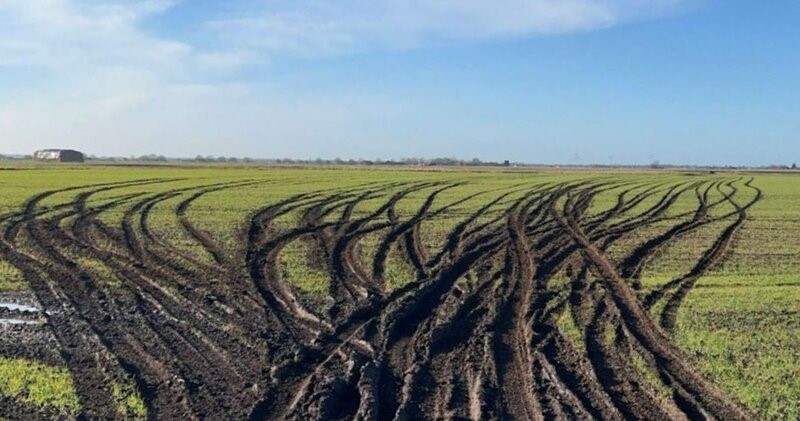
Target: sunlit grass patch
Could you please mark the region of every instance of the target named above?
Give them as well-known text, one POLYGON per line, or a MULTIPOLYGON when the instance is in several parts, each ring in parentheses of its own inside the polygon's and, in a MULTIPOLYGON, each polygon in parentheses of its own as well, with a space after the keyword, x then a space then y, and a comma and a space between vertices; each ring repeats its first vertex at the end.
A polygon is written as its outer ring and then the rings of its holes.
POLYGON ((132 386, 131 384, 121 384, 113 381, 112 386, 112 392, 118 406, 117 410, 120 415, 126 419, 134 419, 139 420, 147 418, 147 409, 143 401, 136 390, 132 386))
POLYGON ((108 266, 98 259, 81 257, 76 259, 78 264, 83 268, 91 272, 99 278, 103 282, 112 287, 118 288, 122 286, 122 283, 119 279, 108 266))
POLYGON ((800 361, 797 357, 800 353, 800 311, 796 305, 800 300, 800 286, 777 283, 756 286, 757 279, 712 277, 707 288, 696 288, 679 312, 677 342, 693 356, 700 370, 761 416, 771 419, 798 419, 800 415, 800 361), (724 282, 729 282, 735 286, 723 287, 724 282), (739 283, 752 285, 746 288, 739 283))
POLYGON ((583 344, 584 340, 584 334, 583 329, 576 324, 572 314, 570 311, 563 311, 560 315, 556 322, 559 332, 563 334, 571 342, 577 344, 583 344))
POLYGON ((0 291, 14 291, 22 289, 26 287, 27 283, 24 278, 22 273, 8 262, 0 260, 0 291))
POLYGON ((330 276, 326 271, 311 264, 309 257, 311 248, 309 244, 302 239, 298 239, 287 244, 281 251, 278 258, 282 272, 282 279, 289 284, 294 286, 306 293, 319 296, 327 293, 331 281, 330 276))
POLYGON ((64 368, 45 365, 31 360, 0 357, 0 394, 18 399, 40 407, 50 407, 65 413, 74 414, 78 412, 81 407, 74 387, 73 380, 68 370, 64 368))
POLYGON ((405 260, 399 252, 398 247, 392 247, 387 257, 385 265, 385 272, 384 276, 387 290, 392 291, 401 287, 416 279, 416 272, 410 263, 405 260))

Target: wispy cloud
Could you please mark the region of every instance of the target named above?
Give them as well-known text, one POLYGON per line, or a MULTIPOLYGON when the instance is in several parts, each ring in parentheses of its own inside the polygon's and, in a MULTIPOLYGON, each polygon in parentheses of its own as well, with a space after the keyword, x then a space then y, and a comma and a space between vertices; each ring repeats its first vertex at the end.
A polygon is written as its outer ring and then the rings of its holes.
POLYGON ((153 65, 185 56, 193 49, 183 42, 149 36, 138 26, 149 16, 162 12, 172 6, 172 2, 155 0, 140 2, 83 2, 67 0, 9 0, 0 2, 0 47, 0 66, 22 66, 115 65, 135 63, 142 65, 153 65))
POLYGON ((0 71, 26 79, 23 95, 0 97, 0 152, 67 143, 98 153, 150 152, 160 149, 173 155, 199 144, 206 153, 247 153, 248 145, 272 139, 271 150, 262 154, 296 154, 303 150, 335 153, 323 146, 332 139, 344 145, 352 133, 364 132, 365 122, 380 122, 404 108, 387 98, 311 97, 273 95, 250 82, 241 70, 246 66, 261 65, 293 55, 317 56, 375 50, 423 47, 434 44, 593 30, 675 11, 684 0, 277 0, 236 3, 241 7, 209 12, 190 25, 209 31, 198 38, 212 42, 204 43, 162 30, 157 34, 147 29, 149 20, 172 10, 180 0, 0 0, 0 71), (164 139, 172 139, 181 145, 164 145, 164 139), (26 69, 38 70, 26 76, 26 69), (291 145, 279 139, 292 139, 291 145))
POLYGON ((267 51, 306 54, 327 54, 369 49, 422 47, 434 43, 482 39, 517 37, 591 30, 674 12, 685 4, 682 0, 391 0, 378 1, 370 0, 317 1, 307 0, 280 0, 267 2, 260 10, 248 10, 237 16, 209 21, 209 26, 230 43, 267 51))
POLYGON ((106 66, 134 65, 152 69, 160 67, 175 70, 177 63, 183 61, 192 71, 223 68, 235 69, 248 64, 268 63, 274 56, 297 54, 309 56, 346 53, 356 51, 423 47, 434 44, 501 38, 509 38, 592 30, 671 13, 684 7, 690 0, 461 0, 279 0, 240 3, 237 9, 214 12, 214 8, 192 25, 209 30, 209 37, 216 38, 215 49, 209 52, 202 46, 166 35, 156 36, 143 29, 148 18, 164 13, 177 4, 180 0, 0 0, 0 66, 106 66))

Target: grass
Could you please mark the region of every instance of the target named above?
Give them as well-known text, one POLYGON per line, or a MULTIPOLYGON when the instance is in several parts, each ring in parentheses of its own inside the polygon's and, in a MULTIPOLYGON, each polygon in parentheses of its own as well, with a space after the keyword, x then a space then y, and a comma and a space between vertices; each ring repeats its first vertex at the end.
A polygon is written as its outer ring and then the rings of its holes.
POLYGON ((88 270, 94 274, 107 285, 114 288, 118 288, 122 286, 121 281, 116 276, 111 269, 98 259, 80 257, 76 259, 77 263, 83 268, 88 270))
POLYGON ((0 394, 18 399, 39 407, 49 407, 68 414, 75 414, 81 408, 78 400, 70 373, 64 368, 45 365, 31 360, 0 357, 0 394))
POLYGON ((722 276, 711 278, 692 293, 687 308, 679 313, 680 328, 676 336, 678 343, 690 352, 701 370, 731 392, 746 405, 768 419, 800 419, 800 365, 797 358, 800 341, 800 278, 787 284, 784 277, 748 278, 722 276))
POLYGON ((0 291, 17 291, 25 288, 27 284, 21 272, 16 268, 7 262, 0 260, 0 291))
POLYGON ((330 282, 330 277, 326 271, 316 267, 309 260, 311 248, 308 242, 302 241, 292 241, 282 250, 279 256, 279 263, 282 268, 282 279, 289 284, 294 286, 303 292, 316 297, 320 297, 327 293, 330 282))
POLYGON ((397 247, 393 247, 387 257, 385 272, 384 276, 386 284, 387 290, 392 291, 402 287, 416 279, 416 274, 411 264, 405 261, 397 249, 397 247))
MULTIPOLYGON (((738 233, 724 263, 700 280, 679 311, 675 341, 694 359, 699 369, 764 419, 800 418, 800 329, 800 181, 800 176, 757 174, 754 183, 764 192, 764 199, 749 212, 749 219, 738 233)), ((613 207, 618 193, 630 189, 629 196, 643 192, 653 184, 720 179, 731 174, 688 176, 672 173, 615 174, 607 172, 547 172, 431 171, 331 168, 161 167, 157 168, 38 166, 12 171, 0 171, 0 215, 16 211, 33 194, 47 190, 93 184, 158 178, 171 181, 115 189, 94 195, 88 204, 91 208, 136 192, 148 197, 169 191, 194 188, 218 183, 254 180, 256 184, 212 192, 194 201, 186 215, 199 229, 209 232, 228 251, 240 250, 242 231, 249 217, 260 207, 303 193, 344 191, 370 184, 387 186, 386 192, 355 207, 353 219, 367 215, 385 202, 386 198, 402 189, 399 183, 437 182, 464 183, 440 193, 432 211, 476 193, 482 193, 447 210, 433 220, 422 223, 420 240, 433 250, 445 243, 447 233, 461 220, 501 194, 510 193, 505 202, 521 196, 520 186, 572 181, 590 177, 631 183, 599 194, 589 212, 598 213, 613 207)), ((655 258, 647 268, 643 282, 647 290, 687 272, 686 261, 696 258, 709 246, 725 223, 713 224, 672 244, 655 258)), ((331 282, 327 273, 309 261, 309 243, 293 240, 278 256, 282 277, 300 292, 313 297, 325 297, 331 282)), ((208 263, 211 259, 182 228, 175 214, 175 207, 190 194, 188 190, 155 205, 149 223, 154 233, 177 248, 208 263)), ((41 389, 28 382, 0 385, 1 391, 74 411, 65 394, 67 380, 58 388, 41 389), (52 400, 42 399, 45 393, 52 393, 52 400)), ((385 276, 388 289, 394 289, 415 278, 413 270, 394 248, 389 254, 385 276)), ((610 251, 613 257, 677 222, 669 219, 624 239, 610 251)), ((0 261, 0 290, 19 290, 27 285, 19 272, 7 263, 0 261)), ((397 204, 398 217, 407 219, 416 212, 430 190, 411 193, 397 204)), ((125 416, 138 417, 140 404, 124 386, 118 386, 125 416)), ((361 242, 359 256, 367 272, 379 237, 367 235, 361 242)), ((111 287, 119 283, 101 261, 80 261, 81 266, 107 280, 111 287)), ((138 198, 102 214, 102 220, 115 227, 138 198)), ((691 212, 696 204, 691 192, 685 193, 668 215, 691 212)), ((53 194, 42 202, 43 207, 71 201, 82 189, 53 194)), ((567 316, 562 316, 558 324, 572 340, 580 341, 582 335, 567 316)), ((300 215, 291 212, 276 220, 275 229, 294 225, 300 215)), ((28 362, 14 362, 32 373, 46 369, 28 362)), ((657 203, 655 197, 638 204, 636 210, 644 210, 657 203)), ((730 206, 713 209, 714 216, 731 210, 730 206)), ((14 360, 5 359, 1 370, 8 370, 14 360)), ((742 190, 743 198, 751 197, 755 192, 742 190)), ((720 199, 721 193, 712 191, 711 200, 720 199)), ((482 216, 478 222, 489 221, 494 214, 482 216)), ((70 375, 51 367, 62 377, 70 375)))
POLYGON ((133 384, 125 383, 121 384, 113 381, 112 386, 112 392, 118 406, 117 411, 124 419, 133 419, 138 420, 147 419, 147 410, 143 401, 132 385, 133 384))
POLYGON ((575 322, 570 312, 563 311, 555 323, 561 333, 573 343, 582 344, 584 332, 575 322))

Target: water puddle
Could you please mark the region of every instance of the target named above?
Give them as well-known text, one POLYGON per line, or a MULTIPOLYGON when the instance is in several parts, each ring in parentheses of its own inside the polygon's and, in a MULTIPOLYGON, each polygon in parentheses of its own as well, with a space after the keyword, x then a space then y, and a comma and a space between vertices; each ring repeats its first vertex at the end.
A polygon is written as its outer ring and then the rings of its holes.
POLYGON ((10 302, 0 302, 0 308, 8 309, 13 311, 32 312, 39 312, 38 308, 32 306, 10 302))
POLYGON ((34 325, 42 323, 39 321, 33 320, 11 319, 0 319, 0 325, 34 325))

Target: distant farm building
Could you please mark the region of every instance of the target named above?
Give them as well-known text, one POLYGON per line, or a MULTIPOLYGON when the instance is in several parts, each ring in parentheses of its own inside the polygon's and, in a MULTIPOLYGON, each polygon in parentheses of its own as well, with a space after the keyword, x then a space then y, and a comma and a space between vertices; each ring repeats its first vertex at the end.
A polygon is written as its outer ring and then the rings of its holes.
POLYGON ((66 149, 46 149, 37 151, 33 155, 33 159, 39 161, 64 162, 78 162, 76 163, 84 162, 84 154, 78 151, 66 149))

